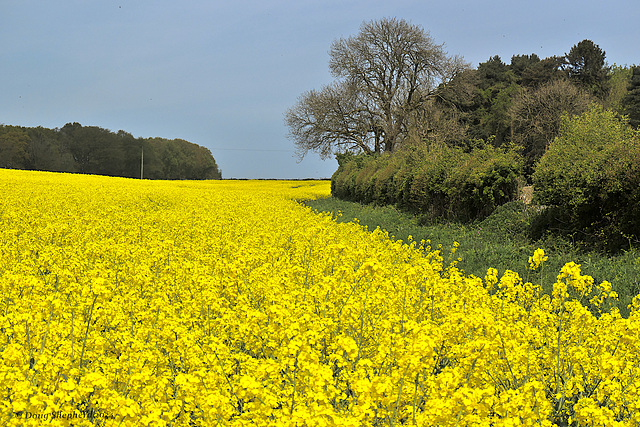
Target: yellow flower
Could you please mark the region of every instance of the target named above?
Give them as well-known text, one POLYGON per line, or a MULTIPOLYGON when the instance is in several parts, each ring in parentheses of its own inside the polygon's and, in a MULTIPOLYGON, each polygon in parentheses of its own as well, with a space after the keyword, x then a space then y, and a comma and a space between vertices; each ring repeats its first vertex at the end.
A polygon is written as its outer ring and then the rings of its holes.
MULTIPOLYGON (((145 181, 92 176, 0 170, 3 204, 0 215, 0 324, 4 341, 0 348, 0 375, 4 392, 1 414, 8 425, 39 425, 17 417, 19 411, 77 414, 79 409, 93 412, 97 423, 122 426, 255 425, 361 426, 366 425, 516 425, 549 427, 570 418, 583 425, 634 425, 640 422, 640 380, 635 371, 640 350, 640 297, 634 299, 631 316, 625 320, 616 311, 595 315, 571 295, 588 296, 597 305, 617 295, 608 281, 595 286, 575 262, 564 265, 553 288, 553 299, 508 269, 500 279, 497 270, 489 267, 483 281, 445 263, 439 249, 432 252, 428 241, 401 243, 380 229, 369 231, 354 223, 336 223, 332 215, 315 213, 295 201, 330 195, 330 182, 244 181, 145 181), (553 412, 562 398, 567 412, 553 412)), ((535 270, 548 259, 540 248, 528 260, 535 270)), ((89 425, 93 420, 57 420, 56 423, 89 425)))
POLYGON ((531 270, 535 270, 539 267, 541 263, 545 262, 549 258, 545 254, 543 249, 536 249, 533 256, 529 258, 528 263, 529 261, 529 267, 531 270))

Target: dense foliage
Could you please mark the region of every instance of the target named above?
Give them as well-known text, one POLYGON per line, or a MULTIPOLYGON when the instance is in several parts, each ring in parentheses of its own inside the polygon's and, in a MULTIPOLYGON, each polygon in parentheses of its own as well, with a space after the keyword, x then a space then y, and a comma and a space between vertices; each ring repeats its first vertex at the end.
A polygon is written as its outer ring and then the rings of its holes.
POLYGON ((320 90, 311 90, 301 95, 296 104, 285 113, 285 122, 301 156, 310 151, 315 151, 326 158, 337 150, 343 151, 354 150, 375 154, 394 152, 408 135, 410 125, 439 84, 449 80, 464 66, 458 57, 449 57, 441 45, 436 44, 425 30, 402 19, 385 18, 380 20, 364 22, 357 35, 335 40, 331 45, 329 67, 336 80, 320 90))
MULTIPOLYGON (((482 220, 501 204, 514 200, 522 187, 533 184, 535 171, 542 164, 545 171, 538 173, 534 187, 538 201, 544 204, 541 214, 532 224, 531 237, 538 238, 550 230, 560 230, 580 242, 613 250, 618 250, 640 242, 634 175, 636 158, 622 142, 628 140, 591 127, 581 145, 599 148, 597 163, 591 155, 574 161, 576 153, 572 144, 553 142, 570 120, 596 108, 605 109, 609 118, 626 124, 627 133, 636 128, 640 112, 638 67, 607 65, 605 51, 590 40, 583 40, 572 47, 567 54, 540 59, 536 54, 512 56, 510 63, 506 63, 498 56, 493 56, 473 69, 456 68, 452 78, 443 81, 414 107, 402 138, 395 143, 393 150, 364 149, 343 153, 344 147, 335 146, 340 166, 331 179, 334 197, 365 203, 390 204, 417 213, 428 219, 464 221, 482 220), (565 191, 562 197, 549 197, 566 187, 582 192, 583 185, 569 180, 564 169, 573 171, 571 180, 581 180, 600 192, 598 196, 591 195, 580 204, 576 200, 582 196, 565 191), (606 159, 618 155, 627 156, 624 160, 606 159), (608 167, 621 170, 603 172, 608 167), (554 153, 546 155, 552 145, 554 153)), ((337 96, 336 123, 343 123, 340 114, 345 111, 361 111, 337 96)), ((362 127, 366 132, 375 131, 375 125, 362 127)), ((323 129, 332 127, 330 123, 323 123, 323 129)))
POLYGON ((571 115, 583 113, 592 101, 613 104, 624 94, 609 91, 612 72, 604 63, 605 53, 589 40, 585 40, 572 48, 569 54, 541 59, 536 55, 514 55, 509 63, 504 63, 499 56, 495 56, 471 70, 461 74, 449 84, 440 86, 438 106, 449 116, 453 116, 466 133, 455 143, 467 150, 473 148, 476 140, 492 141, 495 146, 516 148, 525 160, 525 178, 529 180, 535 166, 549 144, 558 134, 560 119, 563 113, 571 115), (587 70, 583 65, 586 60, 588 65, 587 70), (589 45, 595 50, 588 50, 589 45))
MULTIPOLYGON (((304 151, 315 150, 325 156, 338 152, 377 154, 395 152, 405 146, 425 141, 446 143, 469 151, 476 147, 478 141, 490 142, 494 147, 515 148, 523 157, 525 179, 530 180, 536 163, 558 133, 561 115, 565 113, 571 116, 583 113, 593 101, 617 112, 627 114, 634 120, 640 112, 640 105, 634 100, 636 83, 629 66, 608 66, 605 51, 590 40, 584 40, 571 47, 568 53, 542 59, 535 54, 513 55, 509 63, 494 55, 474 69, 466 68, 458 58, 439 68, 450 73, 446 79, 427 79, 429 83, 438 82, 437 86, 389 86, 385 81, 402 82, 402 78, 394 78, 390 70, 402 70, 401 66, 392 62, 393 56, 373 53, 385 48, 397 55, 405 54, 407 58, 416 57, 408 50, 412 43, 395 47, 385 39, 390 33, 378 28, 378 32, 366 32, 348 40, 364 52, 341 49, 339 61, 332 58, 331 67, 340 62, 348 71, 366 65, 368 74, 348 75, 348 83, 359 82, 354 88, 342 91, 337 84, 302 96, 297 106, 288 111, 286 121, 296 142, 304 151), (372 110, 370 104, 377 102, 388 107, 390 111, 381 112, 372 110), (410 107, 395 99, 411 100, 410 107), (394 143, 386 144, 386 138, 392 134, 394 143), (303 115, 296 107, 308 107, 303 115), (397 127, 395 131, 386 130, 387 125, 397 127), (389 90, 395 98, 385 97, 389 90)), ((384 19, 363 25, 363 32, 366 26, 387 23, 384 19)), ((424 59, 425 67, 433 65, 429 60, 424 59)), ((419 27, 411 27, 413 32, 419 32, 419 27)), ((335 44, 347 43, 340 38, 335 44)))
POLYGON ((631 71, 631 75, 627 89, 628 90, 622 99, 621 103, 623 112, 628 115, 630 124, 637 129, 640 128, 640 66, 634 66, 631 71))
MULTIPOLYGON (((483 278, 464 275, 426 242, 402 244, 379 230, 368 232, 355 223, 337 224, 329 215, 318 215, 291 199, 329 195, 327 182, 157 182, 92 176, 4 170, 0 172, 2 196, 0 203, 0 351, 0 424, 8 426, 165 426, 216 425, 301 426, 384 426, 393 425, 456 426, 634 426, 640 422, 639 355, 640 301, 636 298, 626 319, 606 303, 617 296, 607 281, 597 284, 573 262, 565 265, 554 280, 551 296, 540 296, 540 274, 547 258, 541 249, 530 256, 531 282, 524 282, 516 273, 489 268, 483 278), (582 305, 588 300, 602 311, 594 314, 582 305)), ((456 242, 449 255, 455 259, 456 242)))
POLYGON ((78 123, 69 123, 60 129, 32 128, 0 125, 0 167, 4 168, 67 172, 127 177, 143 177, 149 179, 221 179, 221 173, 211 153, 207 148, 179 139, 169 140, 161 138, 135 138, 130 134, 121 130, 115 133, 103 128, 92 126, 83 126, 78 123))
POLYGON ((629 244, 629 240, 640 236, 640 132, 633 130, 625 119, 620 119, 612 112, 595 105, 585 113, 571 119, 564 117, 559 137, 554 140, 542 158, 533 176, 536 191, 535 196, 540 204, 558 206, 569 222, 561 227, 568 231, 580 231, 585 241, 605 246, 610 249, 629 244))
POLYGON ((467 153, 460 148, 439 144, 411 146, 394 155, 362 156, 339 155, 339 167, 332 177, 332 194, 340 198, 367 203, 393 204, 407 210, 421 213, 428 216, 465 221, 486 217, 498 206, 515 198, 520 170, 519 157, 513 152, 507 152, 490 146, 467 153))

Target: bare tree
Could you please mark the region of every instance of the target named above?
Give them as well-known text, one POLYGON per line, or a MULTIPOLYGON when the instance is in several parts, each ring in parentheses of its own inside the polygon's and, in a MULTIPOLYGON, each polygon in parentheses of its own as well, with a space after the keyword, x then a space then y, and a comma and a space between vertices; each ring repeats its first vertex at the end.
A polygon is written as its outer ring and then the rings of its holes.
POLYGON ((371 144, 372 130, 375 139, 376 118, 360 105, 357 92, 352 86, 346 83, 337 82, 324 87, 321 91, 312 90, 303 94, 296 105, 286 112, 286 122, 290 129, 290 136, 295 140, 300 157, 310 150, 316 151, 324 158, 330 157, 336 149, 340 151, 362 151, 368 153, 374 152, 380 143, 371 144))
POLYGON ((554 80, 536 89, 523 88, 516 96, 509 111, 512 122, 512 141, 521 147, 526 163, 526 174, 530 175, 533 171, 534 165, 546 151, 550 144, 559 134, 562 115, 566 114, 570 117, 584 112, 594 100, 588 93, 566 80, 554 80))
POLYGON ((355 36, 335 40, 331 46, 329 66, 332 74, 337 80, 318 91, 312 90, 301 95, 296 104, 285 113, 285 121, 301 157, 309 151, 317 151, 323 157, 328 157, 336 151, 361 151, 367 153, 393 152, 407 137, 412 120, 439 85, 447 82, 457 73, 467 67, 459 57, 447 57, 442 45, 436 44, 422 28, 394 18, 362 23, 360 32, 355 36))

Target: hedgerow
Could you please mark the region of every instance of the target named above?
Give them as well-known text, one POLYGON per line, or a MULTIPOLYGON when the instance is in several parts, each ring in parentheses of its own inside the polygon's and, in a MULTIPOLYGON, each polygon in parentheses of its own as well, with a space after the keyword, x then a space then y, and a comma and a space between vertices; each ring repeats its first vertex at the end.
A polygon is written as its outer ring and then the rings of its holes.
POLYGON ((390 204, 434 218, 468 221, 486 217, 498 206, 515 198, 521 169, 521 160, 517 154, 488 146, 468 153, 461 149, 444 145, 423 145, 409 147, 398 153, 375 156, 367 155, 338 155, 339 167, 332 177, 332 193, 335 197, 365 203, 390 204))

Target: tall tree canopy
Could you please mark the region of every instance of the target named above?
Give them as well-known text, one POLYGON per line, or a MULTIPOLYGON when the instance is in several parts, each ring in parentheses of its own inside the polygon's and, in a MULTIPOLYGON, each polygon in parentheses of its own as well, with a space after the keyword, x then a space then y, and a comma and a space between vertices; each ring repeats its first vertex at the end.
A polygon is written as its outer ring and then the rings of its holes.
POLYGON ((336 152, 354 150, 369 153, 393 152, 407 136, 415 115, 419 111, 438 85, 448 81, 465 66, 459 57, 448 57, 442 45, 436 44, 427 32, 420 27, 395 18, 386 18, 380 20, 363 23, 357 35, 335 40, 331 46, 329 66, 332 74, 337 80, 321 89, 308 91, 300 96, 296 104, 285 113, 285 121, 301 156, 310 151, 316 151, 325 158, 336 152))
POLYGON ((622 105, 624 114, 628 115, 630 124, 636 128, 640 128, 640 66, 633 66, 631 72, 631 78, 628 86, 627 93, 622 100, 622 105))
POLYGON ((572 81, 590 91, 595 95, 603 98, 608 92, 608 77, 610 68, 606 64, 605 60, 606 54, 601 48, 590 40, 586 39, 573 46, 570 51, 565 57, 566 61, 566 68, 569 77, 572 81))

